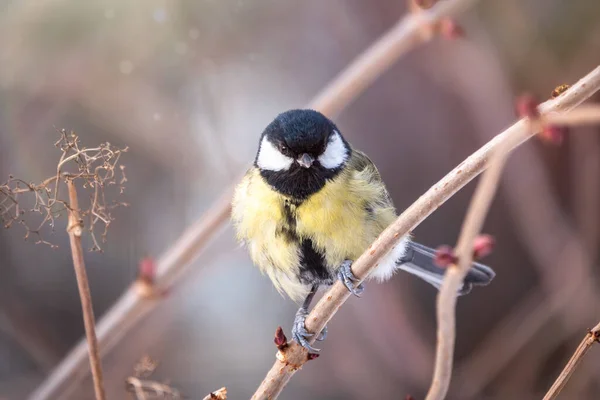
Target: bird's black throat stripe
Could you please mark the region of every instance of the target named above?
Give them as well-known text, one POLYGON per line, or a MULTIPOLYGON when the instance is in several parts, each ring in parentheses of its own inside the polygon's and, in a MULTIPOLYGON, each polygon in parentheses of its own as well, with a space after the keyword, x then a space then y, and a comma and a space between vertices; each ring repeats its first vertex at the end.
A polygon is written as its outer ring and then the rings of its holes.
POLYGON ((299 201, 295 201, 290 199, 286 199, 283 206, 284 222, 276 231, 276 235, 280 235, 283 236, 284 240, 289 243, 292 242, 298 242, 299 238, 296 231, 296 213, 297 207, 302 203, 299 201))
POLYGON ((333 169, 327 169, 321 166, 317 160, 310 168, 304 168, 294 163, 288 170, 277 171, 265 170, 260 170, 260 174, 273 189, 284 195, 289 196, 301 202, 305 200, 311 195, 316 193, 324 187, 328 180, 335 178, 341 171, 341 167, 333 169))
POLYGON ((286 199, 283 204, 284 220, 284 224, 277 229, 276 235, 280 235, 289 243, 297 243, 300 248, 300 252, 299 279, 301 283, 308 284, 314 284, 315 282, 328 283, 332 282, 332 278, 326 266, 324 255, 317 250, 314 246, 312 240, 299 237, 296 230, 296 211, 302 202, 289 199, 286 199))
POLYGON ((301 255, 300 272, 299 277, 301 282, 305 284, 313 284, 317 282, 324 283, 330 283, 332 279, 327 268, 326 268, 324 255, 318 252, 318 251, 314 246, 312 240, 308 239, 304 239, 301 243, 301 255))

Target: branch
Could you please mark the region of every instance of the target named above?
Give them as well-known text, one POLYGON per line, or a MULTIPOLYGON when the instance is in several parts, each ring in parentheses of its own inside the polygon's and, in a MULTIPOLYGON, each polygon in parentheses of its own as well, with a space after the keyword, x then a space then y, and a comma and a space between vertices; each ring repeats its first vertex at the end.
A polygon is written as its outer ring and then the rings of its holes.
MULTIPOLYGON (((435 368, 431 386, 425 400, 441 400, 445 398, 448 391, 453 369, 454 349, 456 334, 456 325, 455 314, 457 298, 456 294, 471 266, 473 259, 473 246, 475 238, 480 231, 500 181, 501 173, 508 155, 514 144, 509 139, 495 151, 490 162, 490 167, 486 172, 477 188, 466 216, 459 238, 456 251, 459 261, 458 266, 451 266, 445 275, 437 300, 437 317, 438 323, 435 368)), ((600 108, 593 106, 585 106, 566 114, 552 114, 528 121, 531 131, 541 130, 556 123, 574 125, 597 122, 600 116, 600 108)))
POLYGON ((226 400, 227 398, 227 390, 224 386, 216 391, 211 393, 203 398, 203 400, 226 400))
MULTIPOLYGON (((500 181, 501 173, 510 149, 515 146, 508 141, 491 156, 490 167, 484 175, 474 195, 462 228, 459 238, 456 251, 459 261, 459 265, 450 267, 446 274, 437 299, 437 315, 438 323, 436 356, 434 374, 431 386, 425 400, 443 400, 447 393, 452 375, 456 332, 455 314, 457 298, 456 294, 471 266, 473 259, 473 246, 475 238, 480 231, 500 181)), ((574 125, 597 122, 600 117, 600 108, 593 106, 583 106, 567 114, 550 114, 536 120, 532 119, 528 121, 531 129, 544 129, 543 125, 548 126, 556 123, 574 125)))
MULTIPOLYGON (((457 15, 478 0, 446 0, 437 4, 433 8, 411 13, 401 20, 371 46, 361 54, 310 102, 306 107, 318 110, 331 117, 335 116, 364 91, 376 78, 382 74, 401 56, 432 37, 422 33, 442 18, 457 15)), ((157 267, 154 285, 166 291, 207 245, 229 219, 233 187, 229 187, 224 193, 205 213, 194 225, 187 229, 177 241, 157 261, 157 267)), ((139 294, 135 282, 97 323, 98 340, 102 345, 102 352, 106 353, 138 322, 156 306, 159 302, 147 302, 147 296, 139 294)), ((44 382, 30 395, 33 400, 55 397, 58 392, 72 390, 86 374, 86 341, 80 341, 44 382)))
MULTIPOLYGON (((490 157, 500 149, 509 151, 535 135, 528 121, 522 119, 497 136, 469 157, 432 187, 397 218, 353 264, 352 271, 361 282, 377 264, 381 258, 387 254, 401 238, 411 231, 459 190, 483 171, 489 164, 490 157)), ((284 350, 280 350, 276 361, 254 395, 253 399, 275 399, 292 376, 308 359, 308 352, 296 343, 292 341, 284 350)), ((553 112, 566 112, 577 106, 596 92, 600 87, 600 65, 557 98, 546 102, 539 106, 539 110, 543 117, 553 112)), ((336 282, 323 296, 306 319, 306 327, 309 332, 319 333, 349 297, 349 292, 342 283, 336 282)), ((313 335, 311 342, 319 335, 313 335)))
POLYGON ((433 38, 432 32, 438 22, 444 18, 456 16, 467 9, 479 0, 445 0, 438 3, 432 8, 425 10, 414 10, 398 21, 398 23, 389 30, 355 60, 318 94, 307 107, 318 110, 329 117, 335 116, 366 89, 374 80, 386 71, 400 57, 419 45, 433 38))
POLYGON ((580 344, 557 379, 542 400, 551 400, 556 399, 582 360, 593 344, 599 341, 600 335, 600 323, 589 331, 580 344))
MULTIPOLYGON (((582 239, 552 196, 548 173, 534 148, 521 148, 519 157, 511 161, 511 168, 505 172, 505 179, 511 182, 510 188, 504 190, 517 223, 517 234, 531 255, 542 279, 542 287, 536 287, 514 308, 515 312, 496 322, 485 339, 460 366, 455 366, 455 374, 460 378, 459 382, 452 385, 460 398, 476 398, 482 390, 500 374, 514 357, 522 351, 529 341, 539 337, 539 332, 547 322, 557 314, 562 314, 563 328, 544 338, 544 346, 552 346, 572 334, 579 324, 575 321, 581 314, 574 314, 572 310, 590 303, 595 295, 593 280, 589 279, 592 263, 582 243, 582 239), (526 197, 521 194, 526 187, 531 192, 526 197), (556 237, 560 238, 561 246, 556 246, 556 237), (568 270, 560 267, 566 264, 572 265, 568 270)), ((589 123, 600 123, 600 110, 598 105, 584 104, 567 114, 556 114, 551 117, 570 117, 569 128, 578 122, 577 115, 590 114, 589 123)), ((599 179, 579 179, 587 173, 596 174, 597 168, 579 166, 573 169, 580 182, 574 188, 588 191, 595 186, 599 179)), ((588 142, 587 150, 593 150, 589 157, 579 157, 580 162, 595 160, 594 146, 584 139, 596 139, 584 132, 569 140, 569 149, 572 145, 588 142)), ((582 212, 592 221, 596 221, 590 208, 597 207, 596 196, 589 192, 588 205, 581 204, 576 209, 582 212)), ((550 118, 554 124, 560 119, 550 118)))
POLYGON ((484 221, 498 186, 502 170, 509 152, 515 146, 514 137, 509 137, 497 147, 491 157, 488 170, 484 173, 472 199, 471 203, 461 230, 456 249, 456 254, 458 258, 458 265, 451 265, 446 272, 437 299, 437 317, 438 323, 435 367, 431 387, 425 400, 442 400, 446 396, 451 378, 456 330, 455 311, 458 292, 466 275, 471 267, 473 259, 473 247, 475 239, 481 230, 484 221))
POLYGON ((77 194, 75 186, 72 180, 68 179, 66 180, 69 196, 69 216, 67 230, 69 235, 74 267, 82 306, 83 315, 85 330, 88 346, 90 367, 92 371, 96 400, 105 400, 106 398, 103 382, 103 376, 99 348, 95 331, 95 325, 91 295, 86 272, 81 241, 81 237, 83 229, 83 222, 79 214, 79 210, 77 194))

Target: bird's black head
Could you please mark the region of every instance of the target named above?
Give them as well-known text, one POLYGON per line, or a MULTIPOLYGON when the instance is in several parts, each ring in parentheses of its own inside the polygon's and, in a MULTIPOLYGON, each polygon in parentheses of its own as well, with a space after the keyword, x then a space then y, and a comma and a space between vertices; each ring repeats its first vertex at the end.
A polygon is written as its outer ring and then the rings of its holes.
POLYGON ((281 193, 299 200, 303 200, 323 187, 327 180, 334 178, 341 170, 351 155, 351 148, 339 132, 335 124, 322 114, 312 110, 290 110, 279 115, 267 126, 262 135, 258 152, 255 161, 255 166, 260 170, 261 174, 273 188, 281 193))

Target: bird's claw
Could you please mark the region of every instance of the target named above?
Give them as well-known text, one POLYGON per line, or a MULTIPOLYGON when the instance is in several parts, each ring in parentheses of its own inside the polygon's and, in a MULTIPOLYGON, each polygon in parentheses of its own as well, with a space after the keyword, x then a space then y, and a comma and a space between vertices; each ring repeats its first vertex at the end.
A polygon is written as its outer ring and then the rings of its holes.
MULTIPOLYGON (((308 310, 304 308, 300 308, 296 314, 293 325, 292 330, 292 338, 302 346, 311 352, 318 352, 321 350, 311 346, 308 339, 315 335, 307 331, 305 325, 305 321, 308 314, 308 310)), ((325 327, 315 340, 322 341, 326 339, 327 333, 327 327, 325 327)))
POLYGON ((364 290, 364 286, 362 283, 357 285, 354 284, 359 281, 351 270, 352 262, 346 259, 341 265, 339 269, 337 274, 339 279, 354 296, 360 297, 364 290))
POLYGON ((318 341, 324 341, 326 339, 327 335, 327 326, 325 326, 316 339, 318 341))
POLYGON ((293 339, 297 341, 300 345, 310 351, 315 352, 319 352, 320 350, 312 347, 307 339, 315 335, 307 331, 305 325, 305 321, 308 314, 308 310, 304 308, 300 308, 296 314, 293 325, 292 330, 292 335, 293 339))

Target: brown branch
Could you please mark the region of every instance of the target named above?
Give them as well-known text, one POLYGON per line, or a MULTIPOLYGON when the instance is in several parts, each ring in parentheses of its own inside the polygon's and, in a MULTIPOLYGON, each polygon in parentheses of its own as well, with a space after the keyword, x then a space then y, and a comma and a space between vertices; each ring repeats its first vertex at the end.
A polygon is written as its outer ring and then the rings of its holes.
POLYGON ((320 92, 310 103, 308 107, 319 111, 332 118, 356 98, 378 77, 382 74, 400 57, 419 45, 433 37, 432 35, 423 35, 424 30, 428 30, 443 18, 455 16, 468 8, 479 0, 446 0, 438 3, 432 8, 409 13, 365 51, 320 92))
POLYGON ((473 246, 476 237, 480 232, 498 186, 502 170, 509 152, 515 145, 514 141, 517 137, 509 137, 492 153, 489 168, 483 175, 473 197, 461 230, 456 249, 458 264, 449 266, 437 297, 437 319, 438 323, 436 353, 433 380, 425 400, 441 400, 445 398, 451 380, 456 332, 456 317, 455 312, 458 292, 466 275, 471 267, 473 259, 473 246))
MULTIPOLYGON (((535 134, 530 128, 528 121, 520 120, 493 139, 469 157, 432 187, 398 217, 354 263, 352 269, 357 278, 363 280, 379 261, 384 256, 389 252, 400 238, 407 234, 465 185, 483 171, 489 164, 489 159, 497 150, 509 146, 504 150, 508 151, 525 141, 535 134)), ((293 341, 284 351, 279 351, 276 361, 254 395, 252 399, 275 399, 292 376, 309 359, 306 350, 293 341)), ((544 103, 538 108, 543 116, 551 112, 566 112, 577 106, 588 98, 600 88, 600 66, 592 71, 559 97, 544 103)), ((309 332, 317 333, 321 331, 349 296, 348 290, 340 282, 336 282, 323 296, 306 319, 306 327, 309 332)), ((317 335, 313 335, 311 342, 313 342, 317 335)))
MULTIPOLYGON (((514 145, 507 141, 502 148, 498 148, 492 158, 489 168, 484 175, 474 195, 462 228, 458 242, 456 252, 459 258, 459 264, 457 268, 450 268, 446 274, 437 301, 437 310, 438 326, 436 359, 433 379, 426 400, 440 400, 444 399, 448 391, 453 369, 455 336, 456 332, 455 312, 457 299, 456 294, 471 266, 473 241, 480 231, 498 186, 503 167, 509 152, 514 145)), ((541 122, 546 124, 555 123, 575 125, 600 122, 600 108, 593 106, 583 106, 567 114, 550 114, 546 115, 538 121, 529 121, 532 129, 541 122)))
POLYGON ((72 180, 66 180, 69 196, 69 216, 67 230, 69 235, 74 267, 82 306, 83 316, 86 336, 88 345, 89 359, 91 369, 93 377, 96 400, 105 400, 106 398, 103 382, 103 376, 99 348, 95 331, 95 325, 91 295, 86 272, 81 241, 81 237, 83 229, 83 222, 79 214, 79 210, 77 194, 75 186, 72 180))
POLYGON ((227 390, 224 386, 216 391, 211 393, 203 398, 203 400, 226 400, 227 398, 227 390))
POLYGON ((556 399, 571 377, 583 358, 596 341, 598 343, 600 336, 600 323, 590 330, 580 344, 570 359, 557 379, 542 400, 549 400, 556 399))
MULTIPOLYGON (((457 375, 461 381, 453 386, 457 389, 455 395, 464 398, 476 398, 481 391, 500 374, 509 363, 528 343, 539 335, 539 330, 558 313, 561 317, 563 329, 555 330, 551 336, 545 335, 544 342, 548 347, 559 343, 581 326, 581 313, 574 313, 572 309, 578 309, 593 300, 595 293, 593 279, 589 280, 592 262, 583 245, 584 236, 578 235, 574 227, 564 215, 556 201, 552 197, 548 174, 534 148, 523 148, 518 158, 512 161, 506 175, 511 184, 505 191, 518 225, 517 233, 527 248, 542 279, 542 288, 535 288, 514 308, 514 313, 496 322, 487 337, 458 368, 457 375), (532 194, 524 197, 520 194, 526 186, 532 194), (561 246, 556 246, 556 237, 560 238, 561 246), (571 265, 567 272, 563 265, 571 265)), ((598 202, 593 201, 595 184, 598 180, 591 179, 597 174, 597 168, 573 168, 574 174, 581 184, 575 184, 576 189, 586 190, 592 200, 587 207, 582 204, 575 208, 592 221, 598 221, 593 216, 598 202), (590 179, 581 180, 582 176, 591 173, 590 179)), ((583 105, 563 116, 572 117, 567 125, 572 126, 582 121, 577 117, 599 109, 597 105, 583 105)), ((570 144, 581 144, 583 140, 593 138, 583 131, 577 136, 573 136, 570 144)), ((579 160, 589 167, 589 161, 595 160, 594 152, 584 157, 580 155, 579 160)), ((594 150, 587 140, 587 150, 594 150)))

